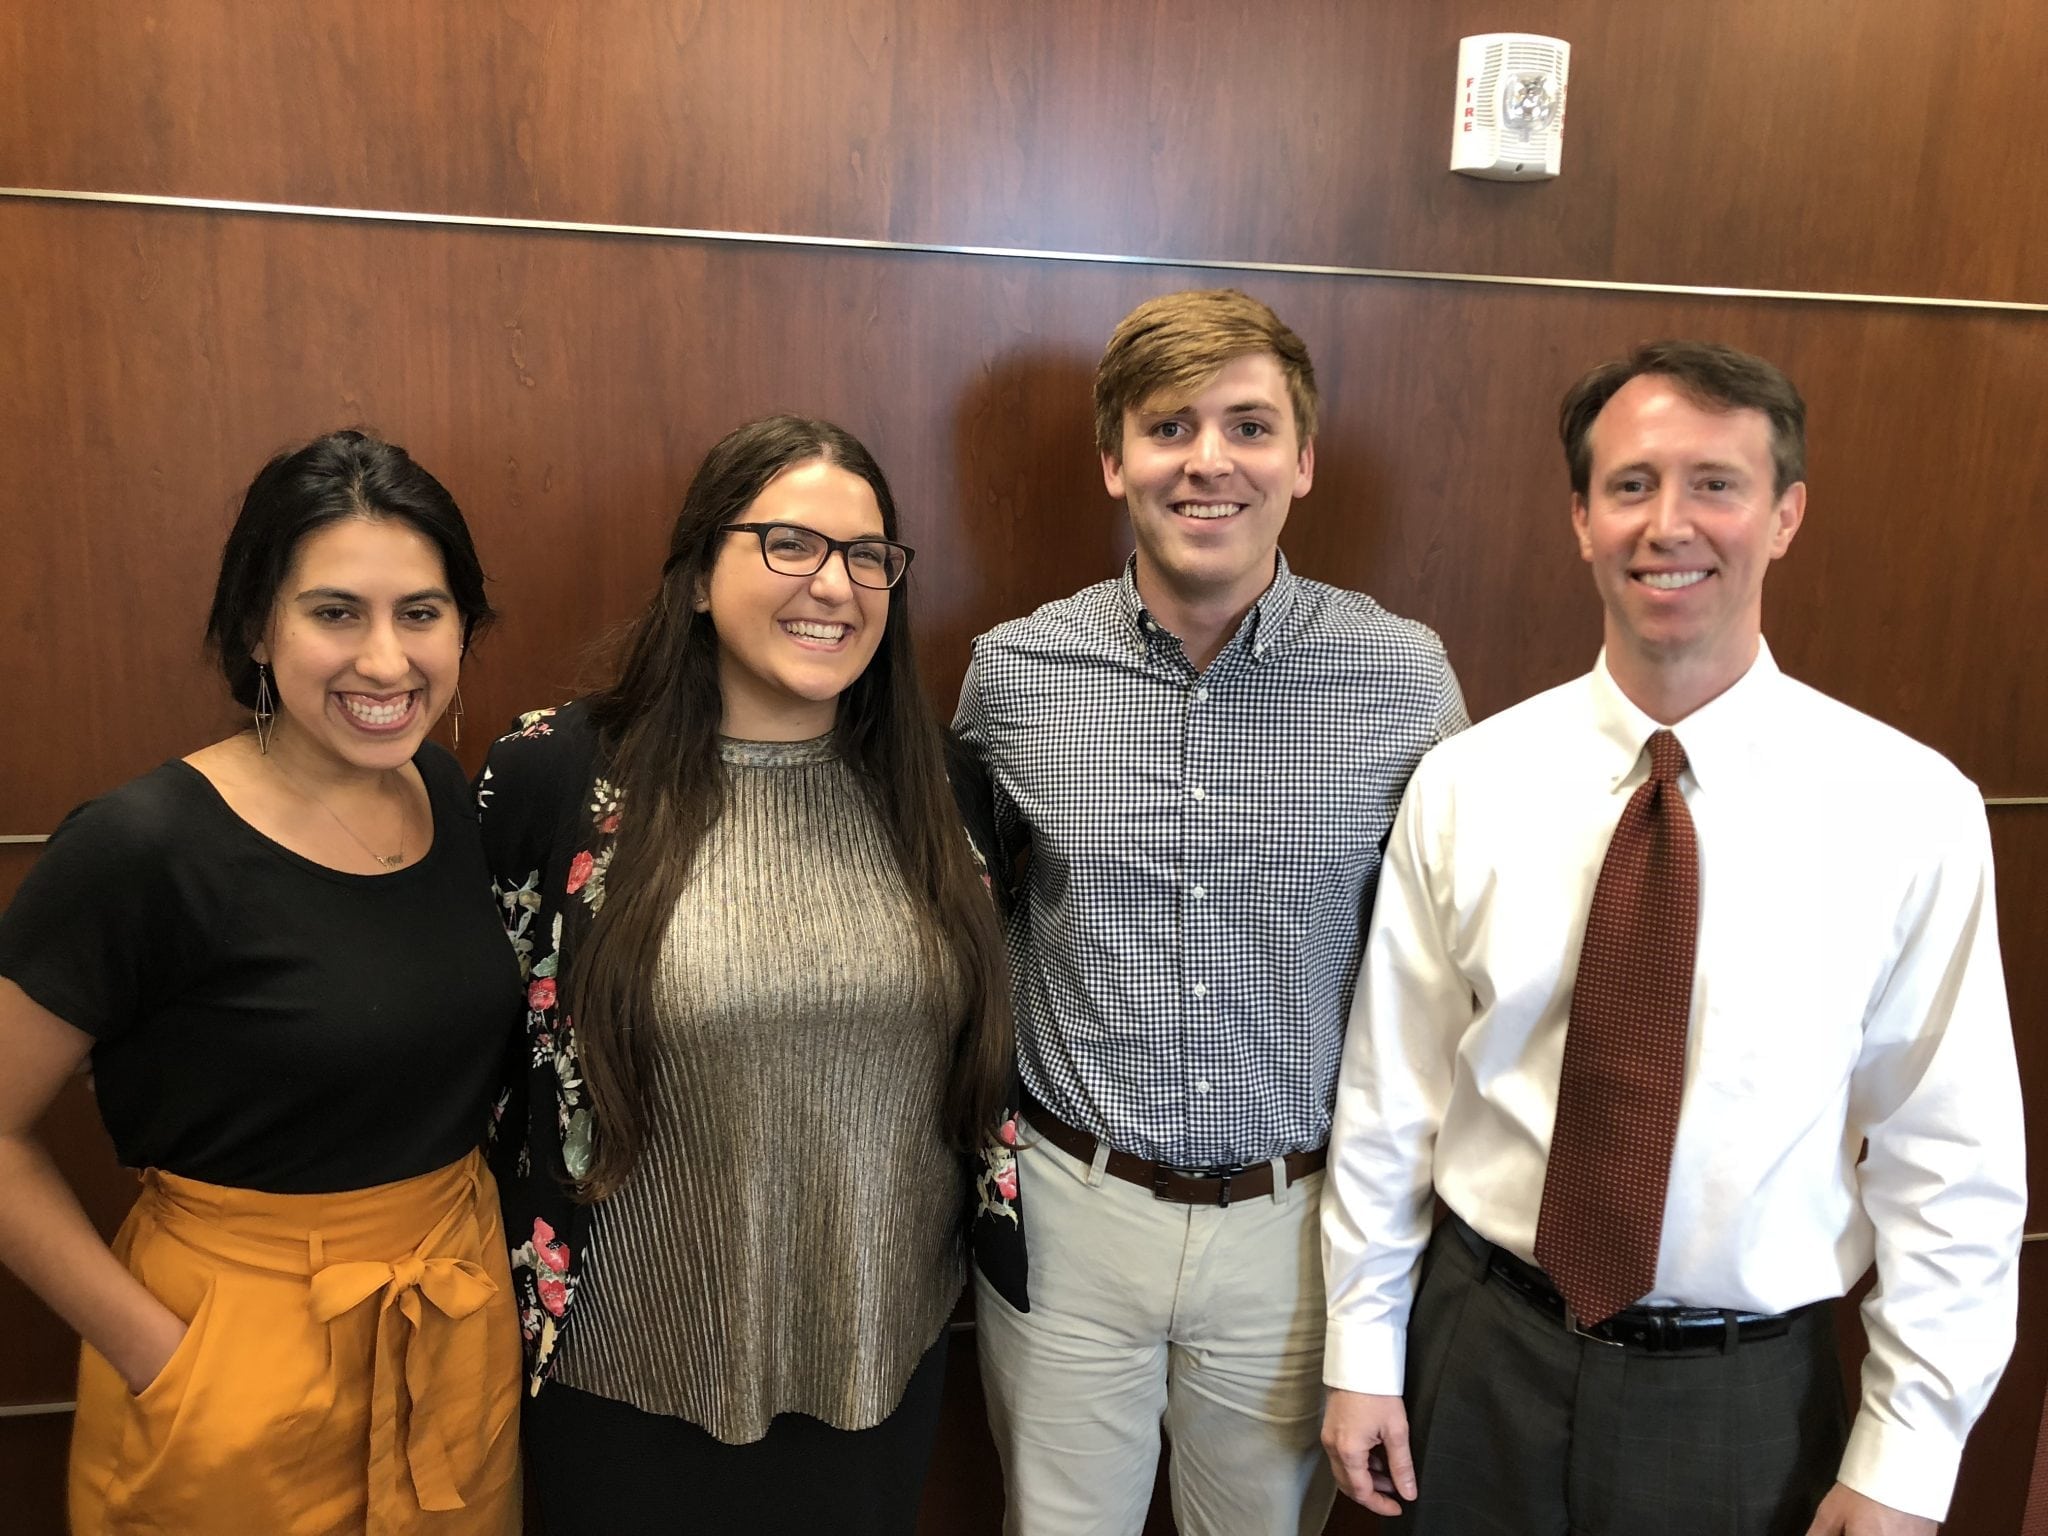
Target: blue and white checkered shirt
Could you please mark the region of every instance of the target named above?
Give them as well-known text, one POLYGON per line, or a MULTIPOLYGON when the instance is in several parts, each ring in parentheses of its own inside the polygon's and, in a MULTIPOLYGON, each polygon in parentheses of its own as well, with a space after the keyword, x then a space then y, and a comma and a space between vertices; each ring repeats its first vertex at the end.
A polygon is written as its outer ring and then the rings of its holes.
POLYGON ((1028 885, 1009 929, 1024 1087, 1058 1117, 1136 1155, 1188 1169, 1257 1162, 1326 1142, 1349 1004, 1386 838, 1411 770, 1432 745, 1469 724, 1457 682, 1436 634, 1360 595, 1294 576, 1281 556, 1274 581, 1209 668, 1197 674, 1177 637, 1150 620, 1131 571, 992 630, 976 642, 954 726, 987 763, 1006 849, 1031 848, 1028 885))

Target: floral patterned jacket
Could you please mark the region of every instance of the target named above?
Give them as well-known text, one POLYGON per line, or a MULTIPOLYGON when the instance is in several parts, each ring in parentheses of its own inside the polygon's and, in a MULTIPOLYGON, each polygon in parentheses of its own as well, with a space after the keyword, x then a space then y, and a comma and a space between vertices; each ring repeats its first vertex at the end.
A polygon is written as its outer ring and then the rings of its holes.
MULTIPOLYGON (((594 732, 581 701, 525 714, 492 748, 476 783, 484 845, 500 911, 526 986, 526 1025, 496 1107, 490 1160, 499 1186, 532 1392, 549 1376, 573 1312, 588 1226, 588 1207, 571 1198, 568 1188, 590 1166, 593 1124, 576 1052, 575 1028, 558 989, 576 946, 604 901, 606 875, 630 812, 602 771, 594 732)), ((1009 1304, 1028 1311, 1026 1254, 1014 1159, 1015 1121, 1006 1117, 963 1177, 963 1211, 977 1264, 1009 1304)), ((993 813, 985 780, 965 753, 951 753, 948 765, 964 821, 994 898, 1007 908, 1007 891, 991 877, 983 850, 995 847, 993 813)))

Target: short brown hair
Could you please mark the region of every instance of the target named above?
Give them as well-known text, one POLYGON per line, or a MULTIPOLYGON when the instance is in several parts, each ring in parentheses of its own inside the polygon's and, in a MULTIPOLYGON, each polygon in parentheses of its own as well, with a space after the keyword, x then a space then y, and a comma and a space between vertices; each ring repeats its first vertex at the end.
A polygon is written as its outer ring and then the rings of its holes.
POLYGON ((1131 311, 1115 328, 1095 373, 1094 398, 1098 448, 1107 455, 1120 451, 1124 413, 1167 391, 1191 395, 1230 362, 1243 356, 1268 352, 1277 358, 1285 380, 1299 440, 1306 445, 1316 435, 1319 398, 1313 368, 1305 343, 1266 304, 1232 288, 1184 291, 1152 298, 1131 311))
POLYGON ((1667 340, 1637 345, 1627 358, 1601 364, 1578 381, 1566 394, 1560 408, 1559 427, 1574 493, 1584 499, 1590 490, 1592 425, 1614 394, 1635 377, 1650 375, 1668 378, 1695 404, 1706 410, 1758 410, 1770 423, 1776 496, 1805 478, 1805 405, 1797 389, 1783 372, 1766 360, 1720 344, 1681 340, 1667 340))

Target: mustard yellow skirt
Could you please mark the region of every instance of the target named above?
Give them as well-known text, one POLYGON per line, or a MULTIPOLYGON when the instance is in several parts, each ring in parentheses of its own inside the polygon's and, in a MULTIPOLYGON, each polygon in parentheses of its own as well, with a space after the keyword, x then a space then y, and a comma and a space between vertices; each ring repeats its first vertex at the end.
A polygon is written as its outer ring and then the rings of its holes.
POLYGON ((112 1247, 135 1275, 190 1327, 158 1378, 137 1396, 93 1348, 83 1349, 69 1475, 70 1525, 77 1536, 143 1532, 182 1536, 516 1536, 521 1522, 517 1433, 521 1371, 519 1332, 494 1184, 477 1155, 412 1180, 330 1195, 275 1195, 218 1186, 151 1171, 112 1247))

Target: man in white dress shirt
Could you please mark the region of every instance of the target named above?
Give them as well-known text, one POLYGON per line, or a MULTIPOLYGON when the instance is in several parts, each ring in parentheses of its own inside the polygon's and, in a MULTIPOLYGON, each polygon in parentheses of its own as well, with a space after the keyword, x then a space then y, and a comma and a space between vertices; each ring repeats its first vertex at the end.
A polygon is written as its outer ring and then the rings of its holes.
POLYGON ((1761 586, 1804 517, 1804 406, 1789 380, 1764 360, 1708 344, 1663 342, 1594 371, 1563 402, 1573 527, 1605 609, 1604 648, 1591 674, 1513 707, 1431 750, 1413 776, 1391 837, 1345 1045, 1322 1220, 1328 1301, 1326 1447, 1344 1491, 1420 1535, 1641 1536, 1641 1532, 1888 1536, 1933 1532, 1947 1508, 1964 1442, 2012 1347, 2024 1191, 2019 1091, 1996 932, 1987 823, 1976 788, 1934 751, 1780 673, 1761 635, 1761 586), (1572 1076, 1598 1028, 1576 1010, 1663 934, 1608 948, 1587 943, 1595 889, 1624 849, 1616 824, 1671 785, 1683 796, 1686 898, 1633 909, 1652 928, 1686 904, 1668 1078, 1673 1111, 1656 1131, 1624 1082, 1572 1076), (1631 1177, 1648 1188, 1647 1251, 1623 1309, 1588 1325, 1583 1289, 1546 1271, 1609 1262, 1633 1213, 1561 1237, 1551 1211, 1584 1191, 1625 1204, 1631 1177), (1843 1401, 1829 1305, 1876 1263, 1877 1281, 1862 1309, 1870 1345, 1853 1418, 1843 1401), (1616 1136, 1655 1141, 1550 1181, 1565 1147, 1560 1098, 1616 1136), (1450 1212, 1432 1236, 1433 1196, 1450 1212))

